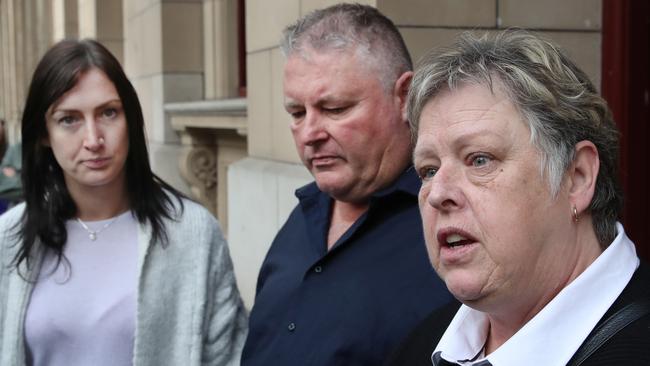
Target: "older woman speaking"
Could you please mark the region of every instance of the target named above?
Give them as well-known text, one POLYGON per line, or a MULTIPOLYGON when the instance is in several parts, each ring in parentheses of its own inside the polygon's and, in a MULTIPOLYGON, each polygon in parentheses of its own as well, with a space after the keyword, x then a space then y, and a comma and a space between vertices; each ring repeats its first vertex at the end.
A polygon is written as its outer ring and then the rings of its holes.
POLYGON ((417 140, 413 163, 423 182, 419 197, 427 249, 432 265, 462 305, 455 304, 429 317, 405 342, 388 364, 397 365, 547 365, 650 365, 649 269, 638 260, 635 248, 617 219, 623 198, 617 181, 618 134, 609 109, 590 81, 555 45, 522 30, 508 30, 495 36, 476 38, 466 34, 451 48, 434 53, 420 63, 409 92, 408 113, 417 140))

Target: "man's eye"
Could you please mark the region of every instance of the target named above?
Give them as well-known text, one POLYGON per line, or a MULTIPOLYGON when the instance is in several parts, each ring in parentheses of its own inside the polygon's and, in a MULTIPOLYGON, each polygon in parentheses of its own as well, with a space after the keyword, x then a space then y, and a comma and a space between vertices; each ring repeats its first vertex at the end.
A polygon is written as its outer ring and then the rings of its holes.
POLYGON ((290 116, 291 115, 293 119, 299 119, 305 116, 305 111, 293 111, 295 112, 290 112, 290 116))
POLYGON ((325 108, 325 110, 327 113, 334 114, 340 114, 344 112, 349 108, 347 107, 337 107, 335 108, 325 108))
POLYGON ((433 167, 424 167, 419 170, 418 173, 419 176, 422 181, 427 181, 433 178, 437 172, 437 168, 433 167))
POLYGON ((486 155, 482 154, 480 155, 476 155, 471 158, 471 162, 472 166, 476 167, 480 167, 483 166, 487 164, 491 161, 491 158, 486 155))

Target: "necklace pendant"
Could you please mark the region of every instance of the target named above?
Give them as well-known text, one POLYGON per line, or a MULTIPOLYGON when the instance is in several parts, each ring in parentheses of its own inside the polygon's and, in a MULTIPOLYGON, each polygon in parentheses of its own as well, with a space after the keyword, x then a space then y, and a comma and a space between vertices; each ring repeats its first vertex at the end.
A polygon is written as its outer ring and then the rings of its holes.
POLYGON ((79 217, 75 218, 88 234, 89 239, 92 241, 96 241, 97 237, 98 234, 109 227, 119 216, 114 218, 110 221, 106 223, 103 227, 96 231, 91 230, 79 217))

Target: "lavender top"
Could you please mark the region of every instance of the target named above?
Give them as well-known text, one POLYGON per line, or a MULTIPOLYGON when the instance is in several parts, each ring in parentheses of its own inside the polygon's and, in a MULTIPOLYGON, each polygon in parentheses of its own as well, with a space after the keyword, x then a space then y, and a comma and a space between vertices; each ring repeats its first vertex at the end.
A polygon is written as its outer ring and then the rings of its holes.
POLYGON ((95 241, 91 240, 88 231, 76 220, 67 221, 68 240, 64 250, 65 259, 56 267, 57 258, 53 255, 46 255, 42 263, 40 274, 33 290, 26 312, 25 329, 28 365, 71 366, 81 365, 112 366, 132 365, 136 314, 137 255, 137 223, 129 211, 111 219, 85 223, 89 229, 97 232, 95 241))

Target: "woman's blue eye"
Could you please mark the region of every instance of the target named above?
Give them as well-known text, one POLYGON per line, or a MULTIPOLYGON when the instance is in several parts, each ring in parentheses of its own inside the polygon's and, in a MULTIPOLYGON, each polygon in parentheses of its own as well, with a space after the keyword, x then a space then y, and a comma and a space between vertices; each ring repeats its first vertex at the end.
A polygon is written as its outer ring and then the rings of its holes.
POLYGON ((104 117, 111 118, 115 117, 117 114, 117 110, 114 108, 109 108, 103 111, 103 113, 104 117))
POLYGON ((479 167, 484 165, 488 163, 491 159, 488 157, 484 155, 480 155, 475 157, 472 159, 472 165, 476 167, 479 167))
POLYGON ((64 116, 60 118, 59 118, 58 122, 62 124, 71 124, 75 122, 75 118, 73 116, 67 115, 69 116, 64 116))
POLYGON ((437 172, 437 169, 433 167, 427 167, 420 169, 419 174, 420 178, 424 181, 427 181, 433 178, 437 172))

